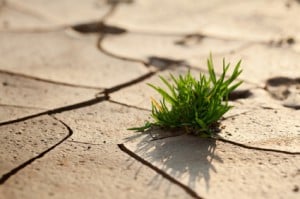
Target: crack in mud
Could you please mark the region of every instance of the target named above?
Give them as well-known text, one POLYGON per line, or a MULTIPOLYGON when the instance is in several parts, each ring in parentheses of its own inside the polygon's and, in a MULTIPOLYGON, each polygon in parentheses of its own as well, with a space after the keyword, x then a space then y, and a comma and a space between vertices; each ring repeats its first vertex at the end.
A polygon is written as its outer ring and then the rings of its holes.
POLYGON ((96 104, 109 99, 109 96, 101 96, 103 97, 98 97, 81 102, 74 104, 57 108, 50 110, 49 110, 35 114, 12 120, 7 121, 5 122, 1 122, 0 125, 1 126, 14 123, 23 121, 34 118, 40 116, 48 114, 55 114, 59 113, 76 109, 86 107, 91 105, 96 104))
MULTIPOLYGON (((184 60, 176 60, 163 57, 151 56, 149 56, 147 61, 143 61, 143 60, 130 57, 126 57, 116 54, 113 53, 105 49, 102 45, 102 43, 105 38, 106 34, 104 32, 99 38, 97 43, 97 47, 99 50, 101 52, 108 56, 121 60, 135 62, 144 64, 144 65, 149 68, 150 66, 158 69, 159 70, 155 72, 160 72, 173 66, 177 66, 186 67, 186 68, 204 72, 208 72, 208 70, 203 68, 196 67, 192 65, 191 65, 184 60)), ((236 80, 241 80, 246 83, 259 87, 259 85, 250 81, 242 79, 238 79, 236 80)), ((243 46, 241 46, 238 50, 246 48, 251 46, 251 43, 248 43, 243 46)), ((216 73, 217 75, 221 75, 220 73, 216 73)), ((229 77, 228 75, 225 77, 229 77)))
POLYGON ((0 73, 9 75, 21 77, 29 79, 34 80, 41 82, 50 83, 52 84, 65 86, 77 88, 91 89, 96 90, 102 89, 104 88, 98 87, 97 87, 82 85, 72 84, 68 83, 60 82, 52 80, 45 79, 37 77, 24 74, 18 73, 7 71, 0 69, 0 73))
POLYGON ((127 107, 128 108, 133 108, 139 110, 145 111, 149 111, 150 113, 151 109, 148 109, 132 105, 127 104, 113 100, 109 99, 108 101, 112 103, 127 107))
POLYGON ((300 155, 300 152, 292 152, 281 150, 266 148, 257 147, 251 146, 244 144, 236 142, 229 140, 219 137, 218 137, 214 139, 218 140, 216 141, 220 141, 222 142, 231 144, 237 146, 248 149, 256 150, 261 151, 272 152, 276 153, 280 153, 290 155, 300 155))
POLYGON ((57 143, 49 148, 42 152, 38 155, 26 161, 13 169, 5 174, 1 176, 0 181, 0 185, 4 184, 8 179, 26 167, 31 164, 36 160, 41 158, 61 144, 70 137, 72 136, 73 132, 73 131, 66 123, 61 120, 57 118, 53 115, 49 114, 50 118, 51 117, 63 125, 68 131, 68 135, 61 140, 57 143))
POLYGON ((239 99, 245 99, 250 97, 254 94, 248 89, 244 89, 246 90, 239 90, 231 91, 233 92, 229 93, 228 100, 231 101, 235 101, 239 99))
POLYGON ((102 42, 104 39, 106 35, 105 33, 103 34, 101 34, 97 42, 97 47, 99 50, 99 51, 108 56, 118 59, 126 61, 136 62, 137 63, 141 63, 145 65, 146 66, 148 66, 148 63, 144 62, 143 60, 127 57, 122 56, 114 54, 108 51, 104 48, 103 49, 102 42))
POLYGON ((80 33, 84 34, 95 33, 110 34, 117 35, 122 34, 127 32, 127 30, 125 29, 113 26, 107 25, 106 24, 102 22, 96 21, 97 22, 92 22, 88 23, 78 24, 71 27, 74 30, 80 33))
POLYGON ((135 1, 133 0, 106 0, 107 3, 113 5, 122 3, 131 4, 135 1))
POLYGON ((175 66, 181 66, 188 67, 188 65, 186 61, 184 60, 178 60, 172 59, 161 57, 153 56, 149 56, 151 57, 148 57, 147 65, 150 65, 155 67, 162 71, 162 70, 175 66))
POLYGON ((122 151, 139 162, 155 171, 156 172, 171 182, 177 185, 183 189, 187 193, 191 196, 196 199, 203 199, 203 197, 199 196, 195 191, 191 189, 187 186, 177 180, 173 177, 157 167, 153 165, 149 162, 144 160, 144 159, 137 155, 126 147, 124 144, 118 144, 118 146, 120 149, 122 151))
POLYGON ((100 146, 98 145, 102 146, 103 144, 98 143, 100 144, 94 143, 85 142, 73 140, 67 140, 66 142, 76 143, 80 144, 89 145, 93 145, 100 146))
POLYGON ((279 86, 284 85, 288 86, 294 84, 300 84, 300 77, 298 78, 281 77, 274 77, 269 79, 268 79, 266 83, 267 85, 272 86, 279 86))
POLYGON ((293 45, 297 42, 296 41, 294 37, 288 37, 286 38, 282 38, 278 40, 270 40, 268 44, 271 47, 288 47, 293 45))
POLYGON ((267 80, 264 89, 275 99, 281 101, 283 106, 297 110, 299 110, 300 108, 300 77, 296 78, 283 77, 279 76, 281 77, 274 77, 267 80))
POLYGON ((127 87, 143 81, 151 77, 157 73, 155 72, 149 72, 139 77, 127 82, 110 88, 104 89, 104 91, 99 93, 103 93, 107 96, 112 93, 120 90, 127 87))

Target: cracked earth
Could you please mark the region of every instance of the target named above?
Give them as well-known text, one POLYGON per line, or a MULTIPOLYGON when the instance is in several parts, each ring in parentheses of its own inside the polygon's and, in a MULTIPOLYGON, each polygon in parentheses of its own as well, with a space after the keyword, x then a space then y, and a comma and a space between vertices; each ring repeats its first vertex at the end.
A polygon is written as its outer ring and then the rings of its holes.
POLYGON ((232 0, 228 1, 216 0, 209 1, 155 0, 51 0, 0 0, 0 195, 0 199, 67 198, 122 198, 300 198, 300 22, 300 2, 296 0, 260 0, 246 1, 232 0), (159 96, 146 83, 160 84, 159 75, 182 74, 190 70, 192 74, 207 73, 205 62, 209 52, 213 53, 217 72, 222 73, 221 63, 223 56, 233 64, 242 58, 243 73, 240 78, 245 83, 230 95, 230 103, 236 107, 223 116, 221 131, 216 139, 207 139, 156 131, 151 135, 138 134, 125 129, 141 125, 149 117, 151 106, 149 98, 159 96))

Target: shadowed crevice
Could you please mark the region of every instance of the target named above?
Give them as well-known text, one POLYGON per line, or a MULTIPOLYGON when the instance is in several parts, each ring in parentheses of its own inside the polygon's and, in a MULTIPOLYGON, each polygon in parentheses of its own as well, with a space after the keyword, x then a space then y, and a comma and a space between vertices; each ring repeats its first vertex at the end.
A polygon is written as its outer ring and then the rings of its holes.
POLYGON ((114 5, 122 3, 125 4, 130 4, 134 3, 134 0, 106 0, 107 3, 111 5, 114 5))
POLYGON ((120 150, 124 152, 139 162, 155 171, 156 172, 171 182, 182 188, 187 193, 191 196, 196 199, 203 199, 202 197, 198 195, 195 191, 191 189, 187 186, 177 180, 173 177, 166 173, 164 171, 153 165, 139 156, 127 148, 126 147, 124 144, 118 144, 118 146, 120 149, 120 150))
POLYGON ((66 128, 68 132, 67 136, 66 136, 61 140, 57 143, 46 150, 42 152, 38 155, 28 160, 17 167, 16 167, 10 171, 5 174, 1 176, 0 181, 0 185, 4 184, 9 178, 18 173, 18 172, 26 167, 32 163, 36 160, 41 158, 61 144, 70 137, 72 136, 73 132, 73 131, 66 123, 52 115, 48 115, 60 123, 66 128))
POLYGON ((250 90, 246 89, 247 90, 239 90, 231 91, 233 92, 229 93, 228 100, 230 101, 234 101, 239 99, 243 99, 251 97, 253 94, 250 90))
POLYGON ((174 66, 187 66, 187 64, 185 60, 178 60, 172 59, 161 57, 154 56, 150 56, 149 58, 148 56, 148 65, 154 66, 155 67, 161 70, 174 66))
POLYGON ((93 21, 88 23, 84 23, 71 26, 72 29, 78 32, 86 34, 89 33, 101 33, 101 35, 106 34, 121 34, 127 32, 127 30, 123 28, 109 25, 105 24, 106 19, 110 17, 115 11, 119 4, 131 4, 135 1, 133 0, 106 0, 106 3, 111 6, 110 7, 109 11, 100 19, 97 21, 93 21))
POLYGON ((285 77, 280 76, 278 77, 274 77, 267 80, 264 88, 274 99, 282 101, 282 105, 286 107, 298 110, 300 109, 300 79, 299 77, 295 78, 285 77))
POLYGON ((98 22, 93 22, 80 24, 72 26, 71 28, 76 31, 84 34, 93 33, 97 33, 110 34, 117 35, 122 34, 128 32, 124 29, 119 27, 107 25, 101 22, 100 22, 96 21, 98 22))
POLYGON ((206 36, 207 35, 199 34, 189 34, 187 35, 186 35, 182 38, 174 42, 175 45, 186 46, 184 47, 189 46, 189 43, 198 44, 202 42, 202 41, 206 36))
POLYGON ((300 85, 300 78, 295 78, 283 77, 279 76, 281 77, 275 77, 271 78, 266 81, 266 86, 280 86, 284 85, 289 86, 287 85, 295 84, 299 83, 300 85))
POLYGON ((194 44, 202 44, 200 43, 204 40, 202 39, 208 38, 223 41, 247 41, 247 40, 235 38, 230 38, 222 37, 222 35, 205 34, 199 33, 191 33, 193 34, 178 35, 176 36, 181 36, 182 38, 174 42, 175 45, 184 46, 182 47, 187 47, 194 44))
POLYGON ((293 45, 297 42, 296 41, 294 37, 289 37, 285 38, 282 38, 278 40, 273 40, 269 41, 268 45, 271 47, 288 47, 293 45))

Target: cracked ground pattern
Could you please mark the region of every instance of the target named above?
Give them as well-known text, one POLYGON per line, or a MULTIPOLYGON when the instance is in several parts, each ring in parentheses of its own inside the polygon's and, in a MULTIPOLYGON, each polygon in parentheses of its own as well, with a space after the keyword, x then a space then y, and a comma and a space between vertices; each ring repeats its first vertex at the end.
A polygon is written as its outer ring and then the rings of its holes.
POLYGON ((250 1, 228 0, 199 1, 195 0, 76 0, 0 0, 0 195, 0 199, 65 198, 122 198, 300 198, 300 24, 297 20, 300 16, 300 2, 296 0, 256 0, 250 1), (140 125, 149 118, 151 106, 149 98, 159 96, 145 83, 161 84, 158 76, 171 74, 180 75, 190 70, 192 74, 207 73, 205 61, 211 51, 215 59, 217 73, 222 73, 221 62, 223 56, 232 63, 242 59, 243 72, 240 78, 245 83, 229 96, 230 103, 235 106, 222 120, 222 128, 217 139, 198 138, 166 132, 143 136, 125 129, 140 125))

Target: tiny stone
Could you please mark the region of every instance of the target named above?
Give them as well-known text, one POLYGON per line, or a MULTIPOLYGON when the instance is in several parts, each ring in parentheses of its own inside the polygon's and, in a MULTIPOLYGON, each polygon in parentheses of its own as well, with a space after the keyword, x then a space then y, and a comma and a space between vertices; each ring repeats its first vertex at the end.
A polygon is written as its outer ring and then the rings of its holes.
POLYGON ((298 192, 299 190, 299 188, 296 184, 293 189, 293 192, 298 192))
POLYGON ((287 38, 286 42, 290 45, 295 43, 295 39, 291 37, 289 38, 287 38))

